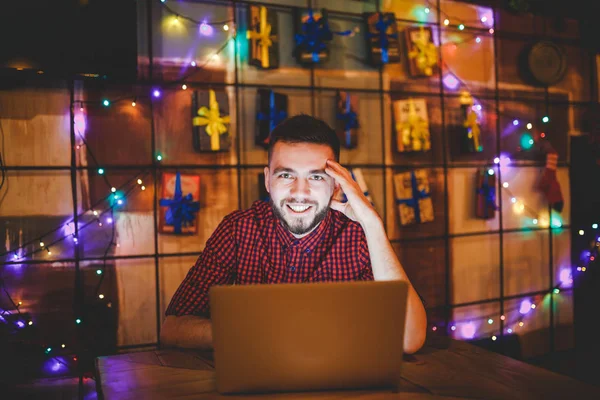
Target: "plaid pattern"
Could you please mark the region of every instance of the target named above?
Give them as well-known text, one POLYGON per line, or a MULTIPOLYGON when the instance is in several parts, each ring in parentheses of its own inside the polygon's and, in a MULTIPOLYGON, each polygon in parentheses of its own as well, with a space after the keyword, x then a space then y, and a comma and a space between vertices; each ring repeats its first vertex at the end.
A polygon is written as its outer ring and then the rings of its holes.
POLYGON ((226 216, 209 239, 204 250, 175 293, 166 311, 166 315, 188 315, 209 316, 209 305, 208 292, 211 285, 238 284, 285 283, 347 281, 358 280, 374 280, 365 234, 359 224, 350 220, 340 212, 330 209, 326 217, 313 232, 301 239, 297 239, 279 223, 269 203, 262 201, 256 201, 249 210, 236 211, 226 216))

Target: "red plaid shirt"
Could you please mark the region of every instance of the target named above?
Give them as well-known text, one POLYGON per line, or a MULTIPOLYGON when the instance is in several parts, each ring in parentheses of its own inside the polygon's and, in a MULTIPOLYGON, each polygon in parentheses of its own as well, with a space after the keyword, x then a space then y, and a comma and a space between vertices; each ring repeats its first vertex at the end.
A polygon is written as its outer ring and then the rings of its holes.
POLYGON ((365 234, 360 225, 339 212, 330 209, 326 217, 312 233, 298 240, 280 224, 269 203, 257 200, 248 210, 234 212, 225 217, 207 242, 204 250, 175 293, 166 311, 166 315, 188 315, 209 316, 209 289, 212 285, 235 284, 322 282, 333 281, 374 280, 365 234))

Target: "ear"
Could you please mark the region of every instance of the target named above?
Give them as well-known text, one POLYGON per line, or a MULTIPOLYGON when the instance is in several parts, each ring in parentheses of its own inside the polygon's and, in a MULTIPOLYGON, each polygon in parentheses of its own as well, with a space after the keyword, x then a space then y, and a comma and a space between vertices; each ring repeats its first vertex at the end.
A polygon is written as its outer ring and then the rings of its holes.
POLYGON ((269 193, 270 193, 269 186, 270 188, 270 171, 268 167, 265 167, 264 169, 264 173, 265 179, 264 179, 266 191, 269 193))

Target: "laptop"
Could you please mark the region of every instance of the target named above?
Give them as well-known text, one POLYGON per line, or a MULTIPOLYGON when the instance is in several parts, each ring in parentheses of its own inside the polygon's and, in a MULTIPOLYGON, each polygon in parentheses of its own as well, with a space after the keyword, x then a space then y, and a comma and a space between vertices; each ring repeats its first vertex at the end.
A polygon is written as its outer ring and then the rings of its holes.
POLYGON ((215 286, 209 291, 217 391, 221 393, 259 393, 340 389, 399 388, 408 287, 405 281, 351 282, 215 286))

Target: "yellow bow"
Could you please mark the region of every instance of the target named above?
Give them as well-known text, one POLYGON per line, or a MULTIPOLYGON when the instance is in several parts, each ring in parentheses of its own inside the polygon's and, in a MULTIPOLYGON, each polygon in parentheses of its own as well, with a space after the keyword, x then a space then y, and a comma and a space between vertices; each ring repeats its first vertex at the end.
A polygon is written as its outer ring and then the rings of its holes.
POLYGON ((476 113, 472 110, 470 110, 467 115, 466 119, 463 123, 464 127, 468 128, 468 137, 473 139, 475 151, 481 151, 480 142, 480 130, 479 126, 477 122, 477 117, 476 113))
MULTIPOLYGON (((260 47, 261 53, 260 59, 263 68, 269 68, 269 47, 272 46, 273 42, 276 38, 276 35, 271 36, 272 27, 267 21, 267 8, 261 5, 259 14, 260 16, 260 22, 258 31, 247 31, 247 38, 257 40, 256 46, 260 47)), ((255 53, 255 45, 253 45, 253 53, 255 53)))
POLYGON ((409 101, 409 107, 407 121, 396 123, 397 139, 397 145, 399 149, 409 147, 413 151, 427 151, 431 149, 430 136, 428 122, 419 116, 416 111, 414 103, 411 98, 409 101))
POLYGON ((420 30, 416 35, 416 39, 411 42, 414 44, 414 49, 409 52, 409 58, 415 59, 417 68, 422 71, 425 75, 430 76, 433 74, 433 67, 437 64, 438 60, 437 50, 434 44, 426 33, 424 27, 421 25, 420 30))
POLYGON ((199 117, 193 117, 193 126, 201 126, 206 125, 205 131, 211 138, 211 150, 216 151, 220 150, 220 134, 227 133, 227 126, 225 125, 230 123, 230 116, 220 116, 219 107, 214 90, 210 89, 209 92, 209 108, 202 106, 198 111, 199 117))

